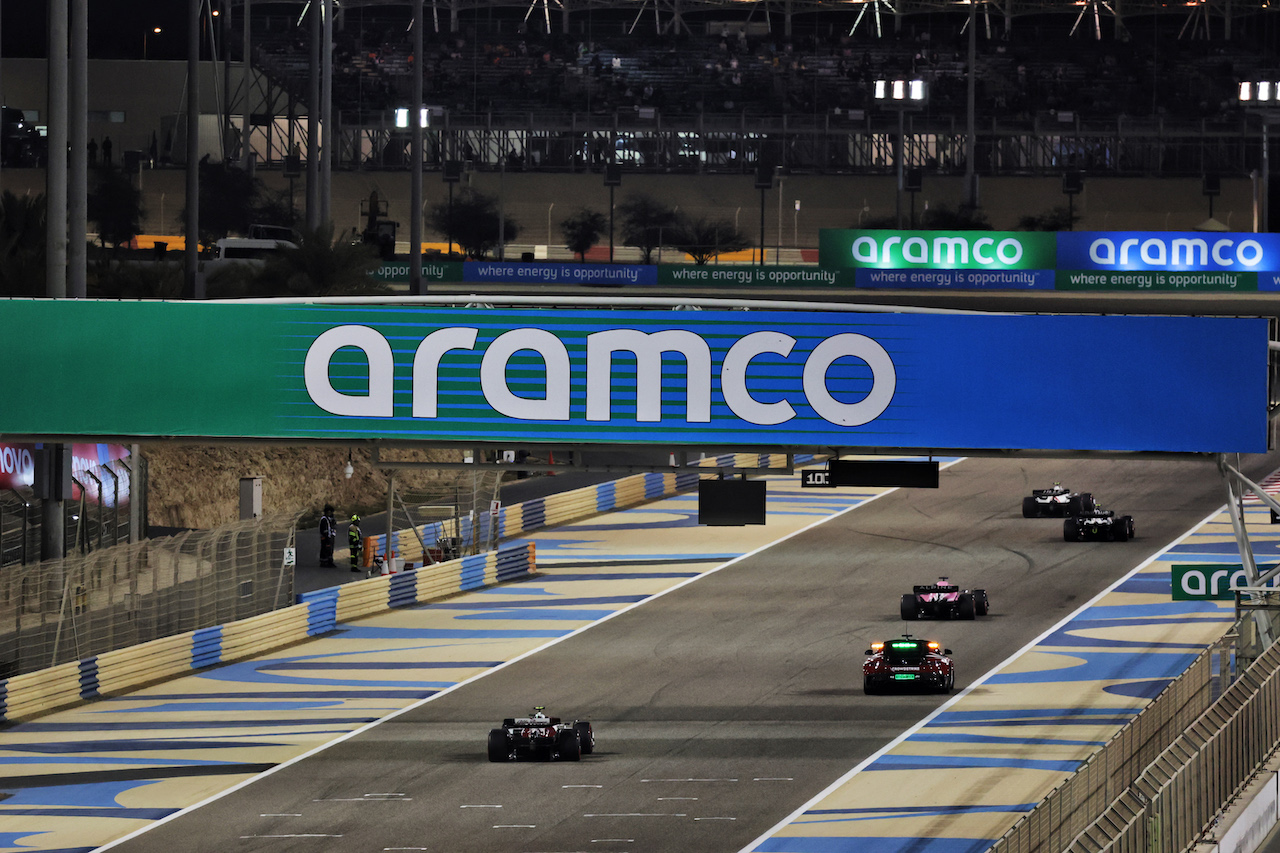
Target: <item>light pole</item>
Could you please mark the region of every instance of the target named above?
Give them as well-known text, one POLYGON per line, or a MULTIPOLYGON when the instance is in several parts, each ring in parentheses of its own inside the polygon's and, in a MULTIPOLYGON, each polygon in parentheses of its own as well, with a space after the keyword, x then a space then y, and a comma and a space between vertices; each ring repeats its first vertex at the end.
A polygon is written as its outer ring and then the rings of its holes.
POLYGON ((903 228, 902 196, 904 191, 905 163, 905 139, 904 112, 922 109, 928 100, 928 88, 924 80, 876 80, 873 85, 873 94, 875 100, 882 108, 896 110, 898 118, 898 130, 895 142, 896 177, 896 221, 898 230, 903 228))
POLYGON ((759 165, 756 171, 755 187, 760 190, 760 216, 759 249, 760 253, 759 262, 761 266, 765 265, 765 196, 767 191, 772 188, 772 172, 767 166, 759 165))
POLYGON ((1249 112, 1259 115, 1261 124, 1260 186, 1256 200, 1255 229, 1260 232, 1269 232, 1269 125, 1280 112, 1280 82, 1266 81, 1242 81, 1239 85, 1237 102, 1249 112))
POLYGON ((162 32, 162 28, 158 27, 154 27, 149 30, 144 30, 143 58, 144 62, 147 58, 147 43, 149 34, 159 34, 162 32))
POLYGON ((448 259, 452 261, 453 241, 453 207, 454 185, 460 181, 462 170, 462 162, 455 159, 447 159, 442 170, 442 180, 448 185, 447 219, 448 259))
POLYGON ((614 198, 615 188, 621 185, 622 178, 621 165, 612 161, 605 164, 604 183, 609 189, 609 262, 613 264, 615 243, 614 234, 614 198))
POLYGON ((778 214, 776 236, 775 259, 775 265, 780 264, 782 223, 782 201, 784 182, 783 170, 781 166, 776 166, 775 171, 778 181, 778 214))
POLYGON ((1062 192, 1068 197, 1068 231, 1074 230, 1074 197, 1083 191, 1083 178, 1081 172, 1077 170, 1070 170, 1063 174, 1062 192))
POLYGON ((796 250, 799 250, 798 239, 798 217, 801 206, 801 201, 797 198, 794 203, 793 232, 793 245, 796 250))

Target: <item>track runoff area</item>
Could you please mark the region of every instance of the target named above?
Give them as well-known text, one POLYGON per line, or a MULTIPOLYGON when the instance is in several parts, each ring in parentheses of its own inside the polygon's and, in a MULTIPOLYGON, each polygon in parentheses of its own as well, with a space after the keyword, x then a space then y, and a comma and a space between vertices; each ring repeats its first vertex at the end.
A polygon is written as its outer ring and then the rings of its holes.
MULTIPOLYGON (((367 619, 304 645, 17 725, 0 734, 0 755, 8 767, 0 803, 0 843, 13 850, 313 849, 526 850, 978 851, 987 847, 1146 704, 1229 626, 1234 614, 1228 602, 1172 602, 1170 565, 1234 561, 1235 542, 1211 463, 1019 462, 947 459, 940 490, 800 489, 798 477, 770 477, 767 526, 698 528, 694 495, 681 496, 536 534, 540 577, 367 619), (954 696, 862 696, 860 674, 863 648, 903 632, 896 613, 899 594, 940 574, 990 590, 992 613, 974 622, 913 623, 908 629, 954 648, 959 672, 954 696), (489 765, 483 736, 504 717, 523 715, 537 702, 554 714, 593 720, 597 752, 578 763, 489 765), (1138 539, 1127 543, 1063 543, 1060 521, 1021 519, 1020 494, 1049 478, 1096 491, 1099 500, 1137 517, 1138 539)), ((1246 515, 1259 558, 1280 550, 1267 510, 1254 503, 1246 515)), ((1254 473, 1275 467, 1275 456, 1255 459, 1254 473)))

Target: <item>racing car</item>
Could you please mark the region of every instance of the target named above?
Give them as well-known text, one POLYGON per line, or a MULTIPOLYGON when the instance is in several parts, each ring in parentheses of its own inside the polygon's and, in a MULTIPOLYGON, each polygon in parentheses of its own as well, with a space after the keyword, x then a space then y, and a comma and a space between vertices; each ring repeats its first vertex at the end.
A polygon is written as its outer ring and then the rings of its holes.
POLYGON ((901 618, 907 621, 925 618, 973 619, 988 613, 989 607, 988 597, 985 589, 961 589, 958 585, 950 583, 948 577, 941 577, 936 584, 914 585, 912 593, 902 595, 900 606, 901 618))
POLYGON ((582 755, 593 753, 595 743, 591 722, 577 720, 565 723, 558 717, 546 716, 544 706, 536 706, 529 717, 505 718, 501 727, 489 731, 487 748, 489 761, 498 762, 525 759, 579 761, 582 755))
POLYGON ((1031 497, 1023 497, 1022 512, 1024 518, 1063 517, 1078 515, 1094 508, 1093 494, 1073 492, 1056 481, 1049 489, 1033 489, 1031 497))
POLYGON ((1128 515, 1117 516, 1113 511, 1095 507, 1089 511, 1067 518, 1064 522, 1064 541, 1102 540, 1111 541, 1127 541, 1135 536, 1135 527, 1133 517, 1128 515))
POLYGON ((864 693, 871 695, 894 689, 926 690, 942 693, 949 693, 954 686, 954 667, 950 649, 943 649, 938 642, 919 639, 905 633, 902 637, 887 641, 873 643, 865 653, 868 657, 863 665, 864 693))

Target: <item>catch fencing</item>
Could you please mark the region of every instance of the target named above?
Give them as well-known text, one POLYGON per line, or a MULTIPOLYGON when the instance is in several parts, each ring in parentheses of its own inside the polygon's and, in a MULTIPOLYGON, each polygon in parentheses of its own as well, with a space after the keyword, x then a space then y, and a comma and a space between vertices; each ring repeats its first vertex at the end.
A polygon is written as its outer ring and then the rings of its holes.
MULTIPOLYGON (((1228 646, 1208 649, 1156 699, 990 848, 990 853, 1180 853, 1192 846, 1280 743, 1280 644, 1259 652, 1255 641, 1235 647, 1236 661, 1249 664, 1214 701, 1213 657, 1222 656, 1221 679, 1229 678, 1228 646)), ((1238 638, 1251 632, 1252 619, 1244 619, 1228 637, 1238 638)))
MULTIPOLYGON (((144 459, 117 459, 91 470, 78 471, 75 480, 80 497, 63 501, 64 554, 83 554, 139 539, 140 518, 145 518, 146 468, 144 459)), ((43 504, 28 488, 0 491, 0 567, 16 564, 27 565, 39 562, 41 552, 43 504)))
POLYGON ((293 545, 298 513, 233 523, 213 530, 196 531, 70 555, 64 559, 8 567, 0 576, 0 677, 9 677, 196 629, 235 621, 290 605, 293 601, 293 567, 284 561, 285 548, 293 545))

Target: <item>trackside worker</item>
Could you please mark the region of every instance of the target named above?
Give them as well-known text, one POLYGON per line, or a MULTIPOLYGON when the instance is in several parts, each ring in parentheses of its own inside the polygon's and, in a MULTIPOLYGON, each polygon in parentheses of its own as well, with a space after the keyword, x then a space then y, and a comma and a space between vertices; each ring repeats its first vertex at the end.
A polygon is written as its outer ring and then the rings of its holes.
POLYGON ((362 554, 363 542, 358 515, 352 515, 348 535, 351 572, 362 572, 362 554))

